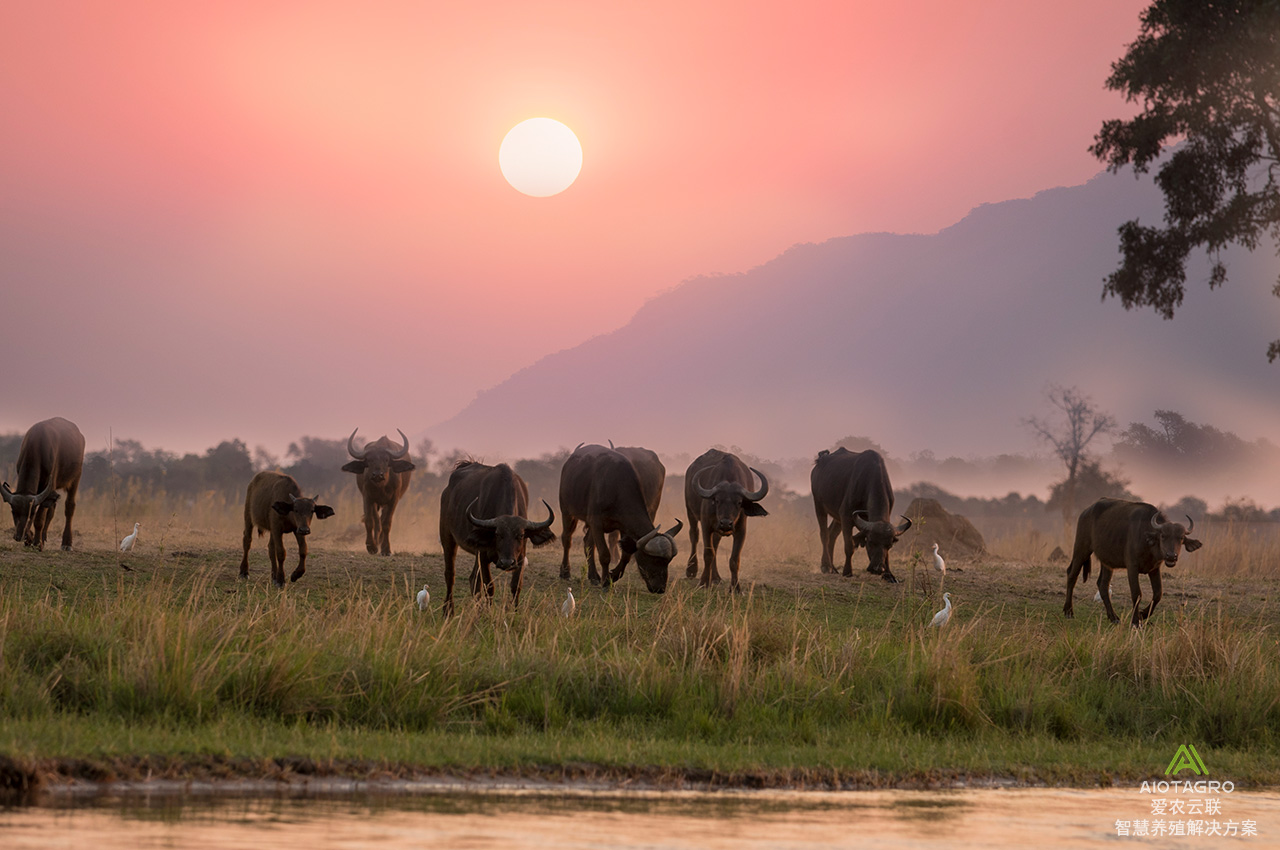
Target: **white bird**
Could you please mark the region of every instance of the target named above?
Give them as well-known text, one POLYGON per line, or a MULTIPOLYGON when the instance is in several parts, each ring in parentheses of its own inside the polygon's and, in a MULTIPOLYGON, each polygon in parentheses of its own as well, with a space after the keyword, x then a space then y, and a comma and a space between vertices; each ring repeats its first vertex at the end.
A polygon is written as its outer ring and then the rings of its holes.
POLYGON ((1102 598, 1100 590, 1095 592, 1094 602, 1101 602, 1102 598))
POLYGON ((938 543, 933 543, 933 558, 934 568, 945 576, 946 570, 946 565, 944 560, 938 550, 938 543))
POLYGON ((127 536, 123 538, 119 546, 120 551, 124 552, 128 551, 133 547, 139 532, 140 523, 135 522, 135 524, 133 532, 127 536))
POLYGON ((932 627, 941 627, 947 624, 951 615, 952 605, 950 599, 950 593, 944 593, 945 607, 944 609, 936 613, 930 625, 932 627))
POLYGON ((425 584, 424 585, 423 589, 418 592, 416 597, 417 607, 424 612, 429 606, 430 602, 429 585, 425 584))
POLYGON ((567 596, 561 607, 561 614, 565 617, 571 617, 574 613, 576 609, 576 602, 573 595, 572 588, 569 588, 567 596))

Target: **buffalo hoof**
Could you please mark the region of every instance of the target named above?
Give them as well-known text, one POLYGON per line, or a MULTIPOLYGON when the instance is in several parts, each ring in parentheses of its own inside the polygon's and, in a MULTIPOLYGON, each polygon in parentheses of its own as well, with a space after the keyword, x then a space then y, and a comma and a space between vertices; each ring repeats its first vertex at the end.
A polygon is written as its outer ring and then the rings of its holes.
POLYGON ((569 568, 566 566, 562 566, 560 570, 559 577, 562 580, 570 580, 571 576, 569 568))
POLYGON ((692 579, 697 577, 698 573, 697 564, 692 562, 686 569, 685 575, 687 579, 692 579))
POLYGON ((72 551, 72 546, 69 544, 65 544, 61 546, 62 551, 66 551, 68 552, 72 551))
POLYGON ((820 572, 823 574, 827 574, 831 573, 835 571, 831 565, 824 563, 820 564, 820 572))
POLYGON ((285 581, 273 579, 273 583, 276 588, 281 589, 285 589, 285 581))
POLYGON ((844 577, 849 578, 853 578, 853 570, 850 568, 845 568, 841 574, 844 577))
POLYGON ((867 572, 878 575, 884 573, 885 571, 884 567, 877 565, 873 566, 868 566, 867 572))
POLYGON ((888 583, 899 583, 899 581, 891 572, 885 571, 881 576, 882 580, 888 583))
POLYGON ((290 576, 290 581, 295 582, 299 580, 305 573, 305 569, 301 568, 297 568, 290 576))
POLYGON ((1063 613, 1066 618, 1070 619, 1074 619, 1074 613, 1072 608, 1064 606, 1063 613))
POLYGON ((732 594, 737 595, 742 595, 742 590, 740 585, 736 583, 732 584, 730 589, 732 594))
POLYGON ((1117 616, 1110 616, 1109 621, 1113 624, 1119 624, 1121 619, 1117 616))
POLYGON ((592 573, 589 577, 589 581, 591 585, 596 586, 601 586, 601 576, 592 573))
POLYGON ((624 574, 622 570, 618 570, 611 572, 610 577, 611 583, 615 583, 621 580, 624 574))
POLYGON ((377 547, 372 544, 367 544, 366 549, 369 554, 377 554, 378 552, 377 547))

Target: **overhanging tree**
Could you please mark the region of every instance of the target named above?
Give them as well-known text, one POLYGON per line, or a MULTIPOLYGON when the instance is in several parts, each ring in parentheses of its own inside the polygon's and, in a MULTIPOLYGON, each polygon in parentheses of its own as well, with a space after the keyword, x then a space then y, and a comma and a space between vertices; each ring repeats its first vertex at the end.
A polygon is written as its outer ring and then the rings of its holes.
MULTIPOLYGON (((1140 35, 1113 66, 1106 85, 1143 108, 1132 120, 1106 120, 1089 150, 1113 172, 1128 164, 1143 174, 1170 144, 1181 143, 1159 169, 1155 180, 1166 200, 1164 227, 1149 227, 1134 219, 1119 227, 1121 266, 1106 278, 1103 294, 1118 297, 1126 309, 1148 305, 1169 320, 1184 299, 1187 259, 1193 250, 1202 249, 1212 258, 1208 286, 1215 289, 1228 279, 1221 252, 1233 243, 1254 250, 1267 235, 1280 243, 1280 192, 1276 174, 1280 161, 1280 0, 1156 0, 1142 13, 1140 35)), ((1280 339, 1268 347, 1268 360, 1280 358, 1280 339)), ((1280 278, 1272 290, 1280 298, 1280 278)))

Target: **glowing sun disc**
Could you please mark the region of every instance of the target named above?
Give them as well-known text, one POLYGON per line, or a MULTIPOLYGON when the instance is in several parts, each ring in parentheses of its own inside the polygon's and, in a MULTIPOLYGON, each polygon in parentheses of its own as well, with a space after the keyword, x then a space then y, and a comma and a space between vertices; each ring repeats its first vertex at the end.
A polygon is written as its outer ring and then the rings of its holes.
POLYGON ((570 128, 555 119, 540 117, 525 120, 511 129, 502 142, 498 155, 500 170, 510 185, 524 194, 536 197, 547 197, 565 190, 576 180, 582 165, 582 148, 576 136, 570 128))

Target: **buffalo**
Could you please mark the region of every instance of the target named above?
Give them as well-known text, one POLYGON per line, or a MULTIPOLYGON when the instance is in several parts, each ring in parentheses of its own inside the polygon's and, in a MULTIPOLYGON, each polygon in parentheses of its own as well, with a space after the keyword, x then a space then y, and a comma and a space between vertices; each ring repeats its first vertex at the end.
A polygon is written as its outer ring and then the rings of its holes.
POLYGON ((833 554, 836 537, 843 534, 845 544, 844 577, 852 576, 851 555, 860 546, 867 548, 869 563, 867 570, 892 583, 898 582, 889 565, 888 552, 900 536, 912 526, 911 520, 904 516, 902 525, 894 526, 890 520, 894 503, 893 491, 883 457, 874 450, 851 452, 842 447, 833 452, 825 450, 819 453, 811 474, 811 486, 822 547, 821 572, 835 573, 833 554), (833 520, 828 530, 828 516, 833 520))
POLYGON ((545 521, 534 523, 527 520, 528 488, 524 480, 506 464, 491 466, 473 461, 463 461, 455 467, 441 496, 440 537, 444 556, 446 594, 443 609, 446 616, 453 613, 452 595, 457 551, 459 547, 477 557, 470 579, 472 593, 478 595, 483 587, 491 599, 495 590, 490 565, 511 573, 510 587, 513 604, 518 604, 528 543, 539 546, 552 542, 556 535, 550 528, 555 519, 554 511, 544 502, 550 514, 545 521))
POLYGON ((579 521, 584 522, 589 540, 586 548, 589 567, 593 574, 592 552, 598 554, 601 562, 600 580, 606 588, 622 576, 621 567, 630 555, 634 556, 642 579, 650 593, 664 593, 667 585, 669 564, 677 552, 675 538, 683 526, 680 520, 670 532, 663 532, 655 526, 649 511, 646 486, 631 459, 617 450, 594 445, 579 445, 566 461, 561 472, 559 496, 563 524, 561 538, 563 553, 560 575, 562 579, 570 578, 569 557, 573 533, 579 521), (620 532, 619 544, 623 554, 618 572, 609 572, 610 555, 605 536, 614 531, 620 532))
POLYGON ((704 566, 700 587, 721 582, 717 567, 716 551, 722 537, 732 535, 733 541, 729 562, 731 591, 739 592, 738 574, 741 552, 745 539, 747 517, 768 516, 767 512, 759 503, 768 492, 769 484, 764 474, 742 462, 737 456, 715 449, 710 449, 691 463, 686 473, 685 484, 685 501, 689 524, 691 550, 685 574, 690 579, 697 575, 697 549, 700 524, 704 543, 703 556, 704 566), (752 472, 760 479, 760 487, 756 490, 748 489, 753 485, 752 472))
POLYGON ((385 436, 367 444, 359 451, 353 446, 357 428, 348 439, 348 453, 355 459, 342 466, 343 471, 355 473, 357 486, 363 500, 363 520, 366 530, 366 549, 371 554, 390 555, 390 531, 396 506, 409 487, 411 472, 416 467, 407 457, 409 446, 407 437, 398 429, 404 445, 399 448, 385 436))
POLYGON ((85 439, 75 424, 61 417, 56 417, 33 424, 25 435, 20 446, 16 467, 16 485, 12 490, 6 481, 0 485, 0 495, 11 508, 14 524, 14 540, 43 550, 59 496, 57 490, 65 490, 64 526, 61 547, 69 551, 72 547, 72 520, 76 505, 76 497, 83 467, 85 439))
POLYGON ((292 532, 297 540, 299 555, 298 565, 289 578, 295 583, 304 575, 308 548, 306 541, 312 518, 325 519, 334 515, 333 507, 319 504, 319 496, 310 499, 302 497, 302 492, 296 480, 287 474, 271 471, 263 471, 254 476, 247 488, 244 514, 243 555, 239 570, 240 579, 248 579, 248 558, 254 527, 260 536, 269 531, 268 551, 271 565, 273 583, 278 587, 284 587, 284 563, 286 555, 282 535, 292 532))
POLYGON ((1073 617, 1073 591, 1078 577, 1089 580, 1092 554, 1099 563, 1097 586, 1109 620, 1114 623, 1121 621, 1113 608, 1110 596, 1110 584, 1113 571, 1123 570, 1127 573, 1132 602, 1131 624, 1136 627, 1151 615, 1162 597, 1161 566, 1175 567, 1182 547, 1191 552, 1198 550, 1203 543, 1189 536, 1195 523, 1188 515, 1189 525, 1185 528, 1179 523, 1169 521, 1158 508, 1146 503, 1104 498, 1084 510, 1078 520, 1072 557, 1068 567, 1066 600, 1063 609, 1065 616, 1073 617), (1152 591, 1152 602, 1147 608, 1139 609, 1141 593, 1139 575, 1148 575, 1152 591))
MULTIPOLYGON (((654 451, 641 447, 613 446, 610 440, 610 447, 631 461, 639 480, 651 522, 656 520, 665 481, 665 468, 654 451)), ((612 559, 619 561, 612 580, 617 581, 624 573, 631 556, 630 552, 622 551, 619 546, 620 532, 614 530, 606 536, 612 559)), ((598 584, 600 579, 596 571, 591 534, 584 534, 584 543, 589 565, 589 578, 593 584, 598 584)))

